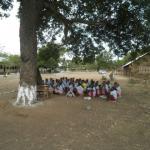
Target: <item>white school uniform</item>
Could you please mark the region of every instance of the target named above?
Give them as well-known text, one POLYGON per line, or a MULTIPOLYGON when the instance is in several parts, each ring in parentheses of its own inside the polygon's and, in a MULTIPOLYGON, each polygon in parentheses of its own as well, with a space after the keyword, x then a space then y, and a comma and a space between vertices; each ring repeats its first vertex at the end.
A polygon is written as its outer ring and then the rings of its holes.
POLYGON ((116 88, 118 97, 121 97, 121 87, 119 86, 116 88))
POLYGON ((110 92, 110 95, 115 99, 113 100, 117 100, 117 92, 118 91, 114 90, 110 92))
POLYGON ((83 90, 82 86, 78 86, 76 88, 78 93, 80 94, 78 95, 83 95, 83 90))
POLYGON ((59 94, 63 94, 63 86, 61 85, 59 86, 58 87, 58 92, 59 94))
POLYGON ((96 95, 96 87, 93 87, 93 97, 97 96, 96 95))

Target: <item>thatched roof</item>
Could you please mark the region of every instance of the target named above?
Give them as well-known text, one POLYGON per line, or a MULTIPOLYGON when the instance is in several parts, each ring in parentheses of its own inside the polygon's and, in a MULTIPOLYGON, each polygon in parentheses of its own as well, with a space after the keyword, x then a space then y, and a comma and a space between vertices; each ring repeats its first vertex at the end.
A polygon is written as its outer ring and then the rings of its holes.
POLYGON ((140 59, 146 55, 150 53, 150 52, 148 52, 144 54, 139 56, 135 59, 123 65, 122 68, 126 67, 136 61, 140 59))

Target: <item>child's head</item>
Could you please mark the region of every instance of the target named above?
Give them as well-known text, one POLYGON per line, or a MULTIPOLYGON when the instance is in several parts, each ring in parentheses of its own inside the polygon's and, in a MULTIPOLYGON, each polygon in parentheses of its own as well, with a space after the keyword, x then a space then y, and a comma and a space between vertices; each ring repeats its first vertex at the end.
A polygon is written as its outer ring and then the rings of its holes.
POLYGON ((109 79, 108 81, 107 79, 106 84, 108 84, 109 86, 110 82, 109 79))
POLYGON ((103 79, 102 85, 105 85, 106 83, 105 79, 104 81, 103 79))
POLYGON ((114 87, 118 87, 119 85, 119 83, 118 82, 114 82, 114 87))

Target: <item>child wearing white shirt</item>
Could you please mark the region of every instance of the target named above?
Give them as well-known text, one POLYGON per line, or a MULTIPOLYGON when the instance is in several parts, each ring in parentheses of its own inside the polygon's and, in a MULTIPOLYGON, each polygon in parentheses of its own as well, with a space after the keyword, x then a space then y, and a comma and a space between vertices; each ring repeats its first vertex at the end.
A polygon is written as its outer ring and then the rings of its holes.
POLYGON ((111 87, 113 88, 110 90, 110 100, 114 102, 116 102, 118 96, 117 95, 117 91, 115 87, 111 87))

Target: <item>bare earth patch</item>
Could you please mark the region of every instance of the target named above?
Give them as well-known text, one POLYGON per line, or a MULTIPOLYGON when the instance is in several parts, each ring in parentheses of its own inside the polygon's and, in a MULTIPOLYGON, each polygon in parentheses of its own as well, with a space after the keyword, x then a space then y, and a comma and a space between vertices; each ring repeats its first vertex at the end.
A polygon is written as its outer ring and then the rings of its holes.
MULTIPOLYGON (((44 100, 38 105, 35 107, 29 107, 23 108, 15 107, 11 104, 16 100, 17 89, 19 80, 19 76, 15 75, 11 75, 6 79, 0 76, 0 146, 0 150, 149 150, 150 148, 150 92, 150 87, 139 82, 131 82, 125 77, 116 76, 116 80, 119 81, 123 91, 123 97, 119 99, 117 103, 107 102, 98 98, 93 99, 89 102, 80 97, 69 98, 65 96, 53 95, 48 99, 44 100), (90 109, 86 108, 90 105, 90 109)), ((98 80, 102 79, 97 72, 66 72, 64 73, 53 74, 47 75, 43 75, 43 78, 49 77, 58 78, 62 77, 62 76, 82 78, 92 78, 98 80)))

